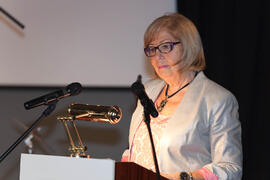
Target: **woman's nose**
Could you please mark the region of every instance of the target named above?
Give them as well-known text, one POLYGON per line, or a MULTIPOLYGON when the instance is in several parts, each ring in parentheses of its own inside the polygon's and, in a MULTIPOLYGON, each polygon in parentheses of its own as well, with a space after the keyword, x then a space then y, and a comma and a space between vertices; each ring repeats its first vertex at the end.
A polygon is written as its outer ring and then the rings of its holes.
POLYGON ((164 58, 163 53, 162 53, 158 50, 156 50, 156 55, 155 55, 158 60, 163 60, 164 58))

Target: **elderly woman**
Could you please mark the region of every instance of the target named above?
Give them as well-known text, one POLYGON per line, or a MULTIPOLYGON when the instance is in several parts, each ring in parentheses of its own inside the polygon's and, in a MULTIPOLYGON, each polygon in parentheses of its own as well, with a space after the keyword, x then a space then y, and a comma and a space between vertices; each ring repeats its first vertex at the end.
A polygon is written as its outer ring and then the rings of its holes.
MULTIPOLYGON (((170 179, 190 179, 197 180, 204 179, 208 180, 225 179, 233 179, 240 180, 242 175, 242 160, 241 127, 238 118, 238 104, 236 99, 229 91, 207 78, 202 71, 205 67, 205 61, 203 49, 200 37, 196 28, 192 22, 181 14, 174 13, 163 16, 153 21, 146 31, 144 38, 144 51, 149 60, 150 60, 158 78, 145 83, 145 89, 150 98, 154 100, 156 107, 160 115, 156 118, 151 118, 151 127, 160 171, 162 175, 170 179)), ((129 139, 129 149, 125 151, 122 157, 122 161, 131 161, 151 170, 155 169, 150 140, 144 121, 143 108, 139 102, 131 120, 129 139)))

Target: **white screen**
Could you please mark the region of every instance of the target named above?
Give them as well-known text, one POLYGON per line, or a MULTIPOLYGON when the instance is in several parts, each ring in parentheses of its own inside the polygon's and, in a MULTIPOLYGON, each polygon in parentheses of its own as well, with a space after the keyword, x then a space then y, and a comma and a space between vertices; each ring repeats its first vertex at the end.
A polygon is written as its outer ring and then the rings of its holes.
POLYGON ((0 0, 0 6, 25 25, 25 29, 22 30, 1 12, 0 15, 0 85, 33 86, 60 86, 68 84, 72 82, 79 82, 84 86, 130 86, 136 79, 138 74, 142 75, 144 81, 150 78, 152 73, 149 69, 150 65, 146 62, 143 50, 143 35, 148 25, 156 18, 167 13, 176 11, 176 0, 62 0, 0 0))

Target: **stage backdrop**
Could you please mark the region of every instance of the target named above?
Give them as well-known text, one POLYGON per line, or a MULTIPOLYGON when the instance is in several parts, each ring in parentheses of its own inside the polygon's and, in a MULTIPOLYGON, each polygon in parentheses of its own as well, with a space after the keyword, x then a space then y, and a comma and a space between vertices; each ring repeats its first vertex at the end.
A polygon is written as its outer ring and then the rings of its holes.
POLYGON ((26 28, 22 29, 11 21, 1 12, 0 13, 0 80, 0 86, 61 86, 75 81, 79 81, 85 86, 129 86, 136 78, 138 74, 142 74, 144 81, 150 78, 152 72, 148 64, 145 63, 145 58, 143 52, 143 36, 144 32, 153 19, 166 13, 176 11, 176 0, 116 0, 112 1, 104 0, 35 0, 0 0, 0 6, 23 24, 26 28))

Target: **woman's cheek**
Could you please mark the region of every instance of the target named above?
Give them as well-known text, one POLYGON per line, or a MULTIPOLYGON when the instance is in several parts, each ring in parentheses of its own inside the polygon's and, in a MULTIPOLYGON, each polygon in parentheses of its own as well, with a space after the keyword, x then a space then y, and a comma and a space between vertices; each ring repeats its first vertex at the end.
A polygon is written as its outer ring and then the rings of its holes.
POLYGON ((151 63, 152 67, 156 70, 157 68, 157 64, 155 60, 151 59, 151 63))

